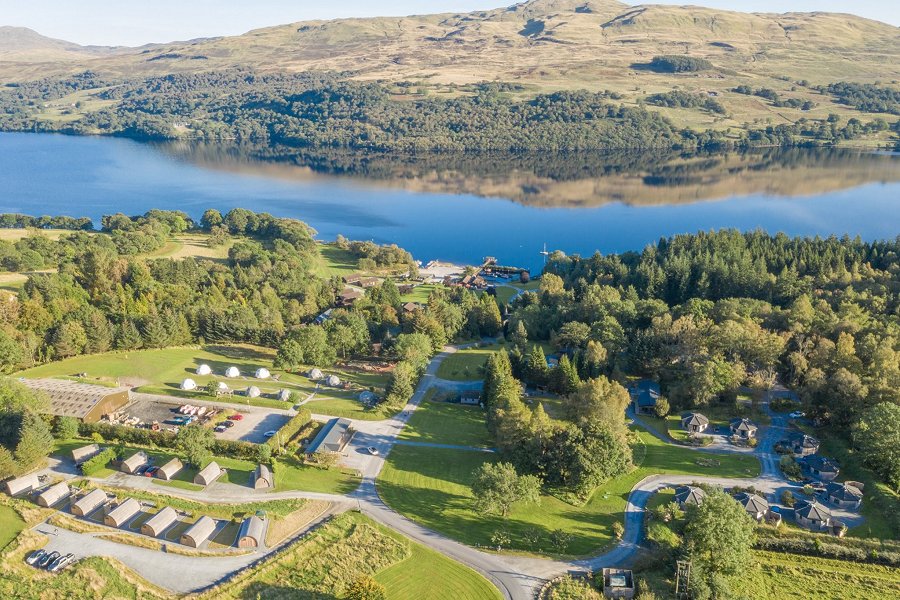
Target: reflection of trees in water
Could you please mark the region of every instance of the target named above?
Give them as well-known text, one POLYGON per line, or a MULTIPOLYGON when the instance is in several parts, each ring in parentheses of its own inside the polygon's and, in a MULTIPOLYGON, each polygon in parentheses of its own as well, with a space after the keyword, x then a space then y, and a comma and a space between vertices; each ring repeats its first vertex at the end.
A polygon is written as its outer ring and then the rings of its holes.
POLYGON ((785 195, 821 193, 877 181, 900 181, 900 157, 842 148, 776 148, 735 153, 682 153, 664 150, 577 153, 441 154, 397 155, 336 150, 328 151, 251 145, 233 146, 179 142, 159 145, 163 151, 212 168, 246 168, 281 167, 285 171, 279 174, 290 177, 294 167, 315 174, 362 178, 408 189, 498 196, 533 205, 593 205, 615 200, 629 202, 676 202, 715 198, 730 194, 764 192, 785 195), (786 172, 791 172, 792 181, 785 181, 786 172))

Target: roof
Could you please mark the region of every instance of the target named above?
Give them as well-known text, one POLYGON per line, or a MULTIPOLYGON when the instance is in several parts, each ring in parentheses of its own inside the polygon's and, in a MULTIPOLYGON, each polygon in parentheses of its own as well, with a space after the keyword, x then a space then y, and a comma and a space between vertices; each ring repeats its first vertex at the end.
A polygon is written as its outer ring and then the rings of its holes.
POLYGON ((199 544, 206 540, 212 534, 216 527, 216 521, 210 517, 204 515, 181 536, 184 537, 190 537, 195 543, 199 544))
POLYGON ((341 418, 336 418, 328 422, 322 429, 307 449, 308 454, 320 451, 335 452, 340 452, 346 444, 352 423, 349 419, 341 418))
POLYGON ((88 384, 62 379, 23 379, 18 381, 27 387, 44 392, 48 397, 50 401, 49 413, 58 416, 69 416, 82 419, 102 400, 111 395, 130 392, 128 387, 109 387, 88 384))
POLYGON ((797 438, 793 440, 793 444, 795 447, 806 448, 818 448, 820 444, 819 440, 811 436, 804 434, 800 434, 797 438))
POLYGON ((25 491, 29 491, 39 486, 39 480, 36 474, 23 475, 24 476, 6 481, 4 485, 10 495, 15 495, 25 491))
POLYGON ((807 466, 819 472, 831 473, 835 473, 839 472, 839 467, 834 461, 826 457, 814 454, 801 459, 807 466))
POLYGON ((50 487, 39 495, 39 499, 48 506, 51 506, 63 498, 67 497, 71 492, 67 482, 60 482, 50 487))
POLYGON ((123 466, 126 466, 132 469, 136 467, 146 463, 148 460, 147 454, 142 451, 138 451, 133 454, 123 461, 123 466))
POLYGON ((78 462, 94 456, 100 452, 99 444, 90 444, 73 449, 71 452, 72 457, 75 462, 78 462))
POLYGON ((646 379, 642 379, 633 385, 631 391, 632 398, 638 407, 650 407, 655 406, 661 394, 660 388, 659 384, 654 381, 646 379))
POLYGON ((750 515, 755 515, 768 512, 769 508, 769 504, 767 500, 759 495, 745 492, 735 495, 735 500, 739 502, 750 515))
POLYGON ((863 498, 863 493, 861 490, 854 486, 843 483, 831 482, 826 485, 826 492, 828 497, 836 499, 840 501, 857 501, 863 498))
POLYGON ((207 482, 211 482, 218 478, 221 474, 222 469, 215 461, 211 462, 205 467, 195 476, 194 481, 196 483, 200 480, 207 482))
POLYGON ((178 472, 183 468, 183 464, 181 460, 177 458, 173 458, 159 469, 168 477, 170 477, 178 472))
POLYGON ((264 542, 266 530, 266 523, 260 518, 254 515, 245 519, 240 526, 239 538, 250 537, 252 538, 261 544, 264 542))
POLYGON ((730 421, 730 425, 731 429, 737 431, 755 431, 759 427, 746 418, 737 418, 730 421))
POLYGON ((828 522, 831 518, 831 512, 825 507, 814 500, 799 500, 794 509, 796 515, 809 520, 815 521, 828 522))
POLYGON ((177 511, 169 505, 160 511, 144 523, 143 527, 147 527, 153 531, 159 533, 177 519, 177 511))
POLYGON ((118 523, 131 517, 141 509, 141 503, 137 500, 133 498, 127 498, 114 509, 106 516, 111 520, 118 523))
POLYGON ((709 421, 707 417, 700 413, 690 413, 682 418, 682 423, 688 425, 708 425, 709 421))
POLYGON ((345 301, 350 300, 354 300, 362 297, 365 295, 361 292, 356 290, 349 289, 345 289, 347 290, 342 291, 339 298, 345 301))
POLYGON ((700 505, 705 498, 706 494, 703 489, 693 486, 680 486, 675 489, 675 500, 680 504, 691 504, 700 505))
POLYGON ((95 489, 77 501, 74 506, 78 507, 80 509, 85 513, 89 512, 101 504, 106 502, 108 498, 106 492, 101 489, 95 489))

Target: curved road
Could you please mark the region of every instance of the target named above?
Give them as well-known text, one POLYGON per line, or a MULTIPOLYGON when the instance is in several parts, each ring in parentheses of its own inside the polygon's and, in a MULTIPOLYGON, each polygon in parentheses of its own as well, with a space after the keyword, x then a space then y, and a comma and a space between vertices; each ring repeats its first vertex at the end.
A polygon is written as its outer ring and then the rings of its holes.
MULTIPOLYGON (((643 536, 644 510, 649 500, 656 491, 669 486, 698 482, 726 487, 738 485, 755 487, 761 492, 771 495, 790 485, 781 475, 773 445, 785 434, 786 424, 784 417, 770 412, 767 400, 763 405, 773 421, 770 426, 761 428, 760 442, 753 452, 761 461, 761 475, 755 478, 733 479, 695 476, 655 475, 638 482, 629 494, 626 507, 623 539, 612 549, 600 555, 584 559, 568 561, 490 553, 462 544, 412 521, 390 508, 377 493, 376 481, 398 436, 431 387, 445 384, 436 375, 441 362, 456 351, 475 344, 447 347, 431 361, 414 394, 402 411, 393 417, 382 421, 353 421, 357 432, 352 443, 350 462, 362 472, 362 480, 357 490, 347 496, 297 491, 278 492, 261 494, 248 488, 216 484, 200 492, 170 489, 154 491, 196 500, 234 502, 282 498, 303 498, 327 500, 345 506, 354 506, 375 520, 477 571, 494 583, 508 600, 527 600, 533 598, 545 581, 561 574, 596 570, 603 567, 620 565, 632 559, 643 536), (373 457, 364 451, 371 446, 378 448, 379 454, 373 457)), ((123 477, 114 478, 113 483, 127 487, 147 487, 145 478, 123 477)), ((635 421, 665 441, 669 441, 635 417, 635 421)))

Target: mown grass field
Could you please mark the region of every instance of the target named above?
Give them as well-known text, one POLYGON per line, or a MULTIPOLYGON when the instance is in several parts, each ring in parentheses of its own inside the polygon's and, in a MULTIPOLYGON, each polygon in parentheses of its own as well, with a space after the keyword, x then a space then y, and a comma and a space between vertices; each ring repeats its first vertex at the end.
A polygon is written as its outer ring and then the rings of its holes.
POLYGON ((416 286, 410 293, 400 295, 403 302, 415 302, 423 304, 427 303, 430 296, 433 291, 444 288, 443 284, 424 284, 416 286))
POLYGON ((399 440, 482 447, 491 447, 492 443, 486 425, 484 410, 476 406, 466 406, 459 404, 425 399, 413 413, 407 425, 398 436, 399 440))
POLYGON ((759 463, 754 457, 735 455, 700 456, 696 451, 665 444, 644 431, 639 431, 639 442, 635 447, 636 470, 601 485, 583 505, 577 506, 550 495, 543 494, 540 505, 515 505, 506 519, 479 513, 472 509, 471 483, 474 470, 486 461, 496 461, 497 457, 481 452, 397 446, 393 449, 377 482, 379 492, 391 507, 413 520, 469 545, 488 546, 494 531, 505 530, 511 538, 510 550, 550 554, 549 533, 559 528, 571 534, 572 539, 564 555, 584 555, 604 547, 613 540, 612 524, 622 521, 627 498, 634 485, 646 476, 662 473, 705 476, 751 477, 759 474, 759 463), (543 540, 536 545, 527 538, 532 529, 540 534, 543 540))
POLYGON ((349 512, 338 516, 261 568, 248 570, 227 583, 201 595, 205 599, 242 599, 251 598, 265 600, 293 597, 312 598, 341 598, 351 583, 361 575, 374 576, 386 589, 388 598, 392 600, 437 600, 447 598, 471 600, 500 600, 500 594, 489 582, 476 572, 417 544, 355 512, 349 512))
POLYGON ((483 367, 491 354, 501 349, 500 345, 494 344, 486 346, 461 350, 445 358, 441 363, 437 373, 438 378, 457 381, 467 381, 484 379, 483 367))
POLYGON ((250 345, 208 345, 201 347, 183 347, 87 355, 49 363, 20 372, 20 376, 35 378, 44 377, 67 377, 82 373, 88 374, 82 381, 136 386, 136 391, 191 399, 216 400, 201 390, 209 381, 221 381, 237 392, 234 396, 220 396, 219 401, 272 408, 289 408, 289 404, 273 398, 280 389, 295 391, 295 401, 302 401, 314 393, 316 405, 309 408, 328 415, 328 401, 335 401, 332 408, 340 413, 332 416, 349 416, 362 419, 381 419, 385 416, 377 411, 367 410, 357 399, 360 390, 372 388, 382 391, 389 377, 385 374, 350 371, 338 368, 322 369, 327 374, 335 374, 353 386, 352 390, 336 389, 318 385, 300 373, 278 371, 273 368, 274 350, 250 345), (268 369, 280 379, 259 380, 252 376, 260 366, 268 369), (263 395, 257 398, 248 398, 240 393, 252 385, 259 387, 263 395), (190 391, 180 390, 181 383, 187 378, 193 379, 201 389, 190 391), (237 378, 225 378, 224 373, 229 366, 236 366, 242 374, 237 378), (209 364, 214 374, 203 376, 195 374, 200 364, 209 364))

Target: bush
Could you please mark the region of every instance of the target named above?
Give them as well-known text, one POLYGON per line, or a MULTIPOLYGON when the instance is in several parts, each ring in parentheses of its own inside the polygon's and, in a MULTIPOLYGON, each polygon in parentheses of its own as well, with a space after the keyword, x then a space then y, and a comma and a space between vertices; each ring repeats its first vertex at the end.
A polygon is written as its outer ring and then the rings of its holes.
POLYGON ((800 480, 802 477, 801 469, 799 463, 795 460, 793 456, 785 455, 780 458, 780 467, 785 476, 793 480, 800 480))
POLYGON ((55 418, 54 431, 56 439, 62 440, 77 437, 79 429, 79 423, 77 419, 67 416, 59 416, 55 418))
POLYGON ((81 464, 81 471, 84 476, 92 476, 108 465, 109 463, 117 458, 117 451, 113 448, 105 448, 98 454, 81 464))
POLYGON ((280 445, 287 445, 311 420, 311 412, 305 408, 301 408, 296 415, 283 425, 279 432, 280 436, 274 436, 268 439, 265 443, 273 448, 279 445, 279 439, 281 443, 280 445))
POLYGON ((794 494, 789 490, 784 490, 780 497, 781 503, 790 508, 794 506, 795 502, 794 494))

